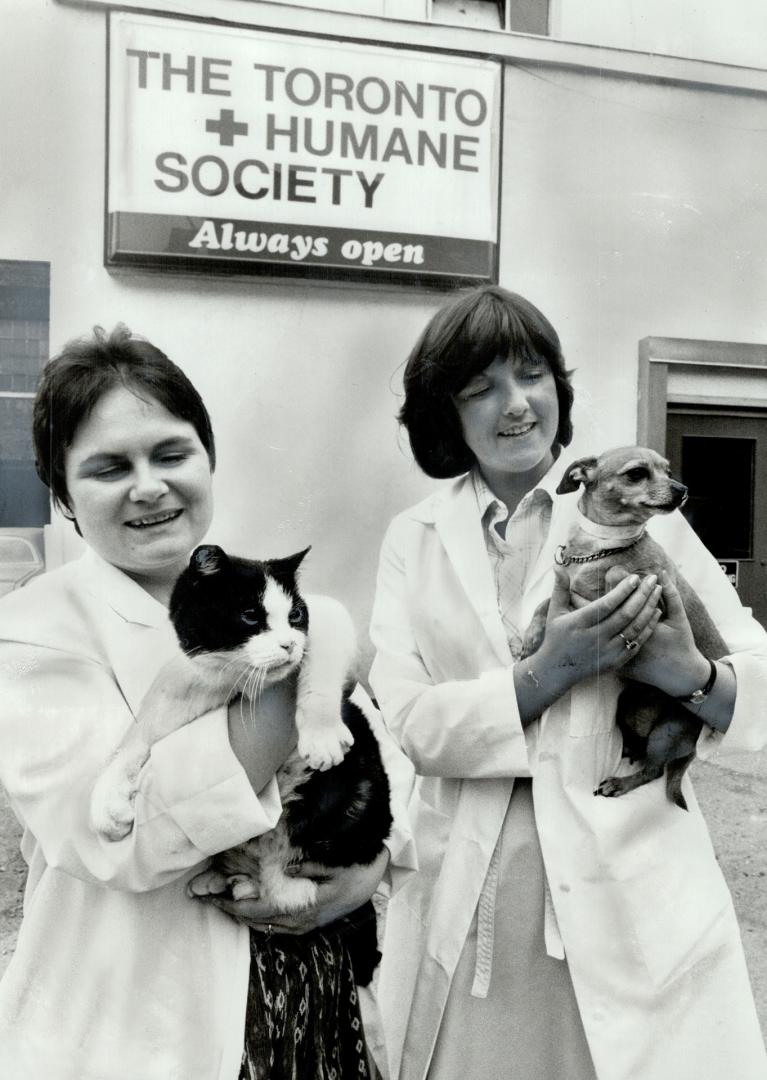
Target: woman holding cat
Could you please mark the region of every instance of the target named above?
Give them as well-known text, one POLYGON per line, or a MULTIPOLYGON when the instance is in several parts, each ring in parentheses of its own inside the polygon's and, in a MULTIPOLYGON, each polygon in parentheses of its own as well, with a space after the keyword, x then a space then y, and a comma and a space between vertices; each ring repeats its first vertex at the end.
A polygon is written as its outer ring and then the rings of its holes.
MULTIPOLYGON (((282 811, 274 774, 295 744, 294 693, 288 680, 267 687, 257 701, 257 725, 244 723, 241 702, 216 710, 158 742, 140 778, 135 828, 120 842, 105 840, 88 827, 89 800, 94 781, 130 724, 155 673, 178 649, 167 615, 169 592, 211 522, 214 440, 206 408, 186 376, 155 347, 119 327, 108 337, 98 329, 93 338, 71 343, 46 367, 35 403, 34 434, 39 473, 88 546, 87 554, 3 599, 0 609, 0 776, 24 831, 22 848, 29 870, 18 948, 0 985, 0 1073, 16 1080, 171 1080, 235 1080, 240 1075, 250 956, 246 914, 256 927, 301 931, 321 926, 358 908, 375 890, 390 858, 386 851, 368 867, 340 871, 320 885, 317 906, 294 923, 254 904, 236 920, 188 896, 185 886, 209 856, 271 829, 282 811)), ((323 651, 344 611, 331 600, 312 599, 313 648, 323 651)), ((321 944, 335 962, 334 980, 347 976, 337 941, 329 931, 321 944)))
MULTIPOLYGON (((681 699, 707 683, 711 667, 698 651, 673 582, 628 577, 601 598, 572 611, 565 581, 553 576, 554 557, 577 513, 578 495, 554 496, 570 458, 572 390, 557 334, 542 313, 522 297, 492 286, 458 297, 433 316, 407 362, 402 414, 416 460, 429 476, 457 479, 393 521, 383 544, 371 633, 377 652, 370 678, 385 719, 420 774, 410 808, 420 869, 390 902, 379 991, 393 1080, 447 1080, 514 1075, 515 1080, 725 1080, 757 1080, 767 1075, 767 1065, 732 905, 689 783, 685 783, 689 814, 667 800, 663 783, 651 783, 620 799, 594 798, 594 790, 621 760, 621 737, 614 724, 619 670, 681 699), (536 653, 523 660, 522 637, 538 604, 552 595, 544 640, 536 653)), ((651 529, 704 602, 730 649, 702 703, 688 706, 705 722, 698 749, 759 747, 767 740, 762 706, 767 688, 767 635, 742 607, 720 569, 678 513, 651 522, 651 529)))

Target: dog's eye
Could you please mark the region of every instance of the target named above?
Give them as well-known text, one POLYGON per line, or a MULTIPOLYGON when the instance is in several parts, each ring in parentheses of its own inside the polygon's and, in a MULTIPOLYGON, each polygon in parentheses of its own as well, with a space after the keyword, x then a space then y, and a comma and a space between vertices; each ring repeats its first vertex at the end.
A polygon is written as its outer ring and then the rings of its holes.
POLYGON ((240 618, 243 623, 248 626, 257 626, 260 621, 260 614, 254 609, 248 609, 240 613, 240 618))
POLYGON ((644 467, 639 467, 628 470, 624 475, 631 483, 638 483, 648 479, 649 477, 649 470, 644 467))

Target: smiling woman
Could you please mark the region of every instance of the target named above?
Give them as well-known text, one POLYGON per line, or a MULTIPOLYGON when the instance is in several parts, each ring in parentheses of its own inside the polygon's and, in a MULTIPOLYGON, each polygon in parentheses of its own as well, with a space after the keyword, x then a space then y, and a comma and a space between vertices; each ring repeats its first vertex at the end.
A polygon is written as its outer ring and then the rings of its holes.
POLYGON ((153 399, 142 398, 137 391, 120 386, 104 395, 78 430, 68 452, 65 472, 67 495, 66 513, 76 521, 84 540, 105 559, 122 570, 158 599, 166 602, 176 578, 187 563, 189 552, 208 529, 212 515, 210 461, 193 425, 174 416, 153 399))
POLYGON ((763 1080, 767 1067, 734 914, 687 778, 689 814, 678 810, 657 781, 608 806, 593 794, 603 777, 621 769, 621 740, 615 721, 620 673, 673 695, 698 687, 697 705, 688 695, 679 699, 705 726, 698 745, 763 746, 767 636, 744 609, 719 568, 676 511, 665 519, 664 548, 709 609, 731 652, 706 686, 710 665, 697 649, 675 586, 638 572, 574 611, 567 581, 555 572, 555 558, 579 513, 578 496, 561 484, 569 466, 571 388, 555 328, 530 301, 495 285, 454 297, 433 316, 407 360, 401 415, 417 462, 428 475, 453 481, 394 519, 382 545, 371 635, 377 651, 370 678, 384 718, 420 773, 411 805, 420 870, 389 902, 379 990, 393 1074, 400 1080, 457 1080, 514 1075, 515 1080, 666 1080, 669 1076, 763 1080), (533 613, 550 598, 542 643, 530 656, 524 638, 533 613))
MULTIPOLYGON (((124 1080, 129 1076, 149 1080, 235 1080, 248 1075, 265 1053, 263 996, 249 992, 251 939, 269 925, 298 936, 317 961, 318 977, 308 1013, 319 1015, 318 1001, 328 1003, 322 1023, 339 1021, 327 1055, 343 1052, 354 1077, 368 1075, 351 959, 338 922, 369 900, 388 864, 388 850, 368 866, 333 869, 316 889, 317 902, 289 916, 264 900, 206 902, 187 896, 186 883, 206 867, 209 857, 271 831, 283 811, 276 774, 295 745, 295 681, 289 677, 262 688, 255 701, 230 700, 153 743, 133 787, 135 823, 129 834, 112 842, 91 827, 89 813, 96 779, 135 726, 145 694, 157 676, 164 689, 170 662, 179 663, 179 648, 167 610, 168 594, 211 523, 214 443, 206 407, 184 373, 154 346, 122 327, 68 344, 46 367, 35 401, 34 434, 38 472, 88 545, 83 557, 42 576, 0 603, 0 778, 24 831, 23 850, 29 866, 23 924, 15 954, 0 984, 0 1075, 22 1080, 124 1080)), ((311 597, 308 639, 321 670, 331 666, 340 606, 324 597, 311 597)), ((305 979, 297 974, 290 980, 304 1007, 305 979)), ((297 867, 298 877, 318 874, 314 863, 297 867)), ((254 944, 254 980, 259 978, 260 945, 254 944)), ((349 1076, 329 1068, 313 1077, 349 1076)), ((317 1039, 307 1049, 308 1057, 322 1050, 317 1039)))
POLYGON ((132 337, 127 329, 118 327, 109 338, 98 328, 92 341, 71 344, 62 356, 46 368, 37 399, 34 422, 40 476, 50 486, 54 498, 93 550, 134 579, 156 598, 164 603, 192 548, 206 532, 212 516, 211 474, 215 463, 215 446, 209 418, 199 395, 183 373, 151 344, 132 337), (101 361, 94 364, 94 350, 101 361))

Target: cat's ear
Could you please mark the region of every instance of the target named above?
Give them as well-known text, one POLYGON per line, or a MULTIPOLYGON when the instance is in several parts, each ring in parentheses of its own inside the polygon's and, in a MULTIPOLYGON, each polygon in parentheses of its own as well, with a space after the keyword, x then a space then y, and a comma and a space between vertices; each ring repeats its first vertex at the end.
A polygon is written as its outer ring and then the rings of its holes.
POLYGON ((302 561, 311 549, 311 546, 303 550, 292 555, 282 558, 269 560, 269 565, 270 571, 275 578, 293 580, 302 561))
POLYGON ((208 576, 219 572, 224 566, 228 565, 228 559, 223 549, 215 545, 200 545, 193 553, 190 560, 190 567, 198 574, 202 576, 208 576))

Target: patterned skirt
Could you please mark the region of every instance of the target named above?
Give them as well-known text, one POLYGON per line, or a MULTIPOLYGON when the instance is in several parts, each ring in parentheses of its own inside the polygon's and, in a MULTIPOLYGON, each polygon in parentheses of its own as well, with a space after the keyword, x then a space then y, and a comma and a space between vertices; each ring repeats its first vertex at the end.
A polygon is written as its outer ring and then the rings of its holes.
POLYGON ((367 1080, 370 1076, 356 982, 348 944, 348 928, 342 923, 301 936, 277 935, 269 937, 251 930, 251 965, 246 1020, 245 1042, 240 1080, 367 1080))

